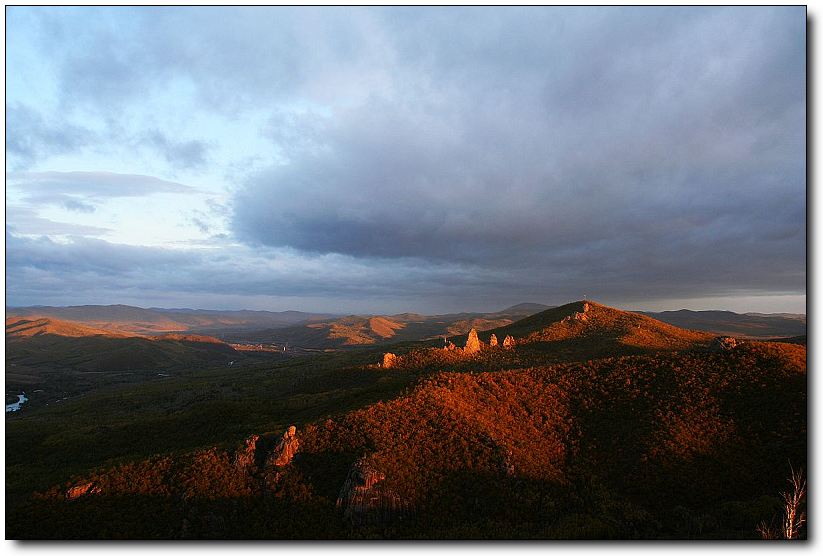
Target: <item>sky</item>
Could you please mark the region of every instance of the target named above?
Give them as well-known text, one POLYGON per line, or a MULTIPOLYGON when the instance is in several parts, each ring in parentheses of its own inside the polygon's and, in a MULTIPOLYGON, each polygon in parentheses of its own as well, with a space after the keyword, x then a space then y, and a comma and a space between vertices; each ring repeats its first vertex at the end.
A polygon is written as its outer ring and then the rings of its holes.
POLYGON ((770 312, 806 312, 806 15, 801 7, 437 7, 433 8, 145 7, 6 7, 6 302, 8 306, 96 304, 359 313, 493 311, 519 302, 564 303, 585 297, 620 307, 653 310, 688 308, 770 312))

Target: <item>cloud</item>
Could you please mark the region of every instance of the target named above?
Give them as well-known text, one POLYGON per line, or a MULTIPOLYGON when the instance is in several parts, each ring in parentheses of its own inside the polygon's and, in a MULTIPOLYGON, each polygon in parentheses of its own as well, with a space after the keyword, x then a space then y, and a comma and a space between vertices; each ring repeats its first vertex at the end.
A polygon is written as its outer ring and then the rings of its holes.
MULTIPOLYGON (((365 8, 212 8, 54 9, 38 11, 42 49, 51 55, 61 106, 80 107, 106 121, 127 121, 136 107, 164 106, 184 113, 247 117, 271 145, 272 154, 246 153, 255 170, 232 188, 228 214, 234 238, 244 245, 200 250, 174 251, 178 264, 155 276, 169 291, 216 295, 221 289, 244 295, 355 297, 457 306, 479 299, 561 301, 588 295, 607 301, 805 292, 805 120, 805 11, 801 8, 365 8)), ((8 182, 47 202, 82 210, 116 190, 144 194, 179 185, 138 176, 112 178, 41 173, 8 182)), ((166 127, 154 125, 131 136, 182 168, 205 168, 212 146, 208 141, 180 139, 166 127)), ((57 251, 107 251, 114 260, 121 247, 76 243, 69 247, 25 244, 47 260, 57 251)), ((121 279, 159 295, 151 280, 117 275, 121 279)), ((194 212, 192 222, 207 234, 213 229, 208 219, 194 212)), ((72 149, 83 142, 51 140, 72 149)))
POLYGON ((87 128, 70 123, 63 119, 55 118, 48 119, 33 109, 20 103, 14 103, 7 107, 6 134, 6 144, 7 154, 17 168, 28 166, 46 157, 73 152, 87 146, 95 141, 96 134, 87 128))
POLYGON ((154 149, 162 155, 168 163, 177 168, 202 168, 206 163, 209 146, 206 142, 197 140, 181 141, 172 140, 159 130, 154 129, 143 134, 138 143, 154 149))
POLYGON ((34 210, 15 206, 6 206, 6 222, 7 230, 19 235, 33 235, 38 236, 49 235, 88 236, 98 237, 112 231, 108 228, 89 225, 59 222, 38 216, 34 210))
POLYGON ((117 115, 102 111, 105 122, 101 130, 94 131, 87 127, 72 123, 69 115, 65 113, 60 117, 49 117, 31 107, 18 103, 13 103, 7 109, 7 152, 16 170, 33 166, 55 156, 81 153, 87 150, 103 151, 118 145, 127 145, 129 149, 140 148, 159 154, 173 169, 202 169, 208 161, 208 154, 212 147, 208 142, 199 140, 174 140, 159 129, 150 129, 139 132, 130 132, 119 123, 117 115))
POLYGON ((186 185, 149 176, 108 172, 13 172, 7 173, 7 186, 20 192, 28 204, 35 206, 49 204, 80 212, 93 212, 95 204, 106 198, 127 197, 139 197, 164 193, 188 194, 195 193, 196 189, 186 185))
POLYGON ((85 213, 92 213, 96 210, 94 206, 88 203, 81 201, 73 199, 68 199, 63 202, 63 207, 71 211, 85 213))
MULTIPOLYGON (((215 237, 201 245, 167 248, 124 245, 91 238, 71 237, 59 242, 43 237, 23 237, 13 230, 7 232, 7 294, 10 305, 106 303, 127 302, 145 305, 244 307, 349 312, 397 312, 409 310, 433 313, 468 310, 492 310, 527 300, 561 304, 587 295, 602 301, 622 304, 636 302, 646 307, 685 292, 685 297, 762 294, 765 285, 774 294, 795 293, 801 277, 784 271, 785 290, 770 287, 774 275, 765 262, 753 266, 754 278, 733 288, 693 269, 681 279, 663 269, 638 267, 627 277, 622 264, 607 260, 595 267, 585 265, 588 253, 570 253, 543 266, 525 265, 518 268, 502 269, 457 262, 432 262, 419 259, 366 259, 337 254, 311 255, 284 248, 252 248, 215 237), (586 268, 598 268, 595 274, 586 268)), ((629 263, 638 263, 654 254, 638 255, 629 263)), ((713 262, 719 264, 726 254, 716 253, 713 262)), ((744 263, 745 253, 739 254, 735 261, 744 263)))
POLYGON ((323 300, 316 308, 338 306, 347 301, 351 311, 375 309, 380 305, 395 304, 399 310, 409 306, 416 299, 429 294, 456 296, 460 290, 478 293, 495 281, 496 272, 486 272, 482 275, 460 265, 421 265, 414 261, 389 260, 377 265, 341 255, 310 256, 287 249, 253 249, 240 245, 226 245, 217 240, 207 247, 167 248, 122 245, 96 239, 75 237, 59 242, 43 237, 37 238, 23 237, 12 231, 6 231, 9 304, 18 305, 36 303, 74 303, 91 302, 77 293, 90 291, 101 300, 127 296, 142 296, 144 304, 157 299, 170 298, 182 303, 188 299, 210 297, 213 301, 222 297, 243 300, 261 298, 280 299, 311 298, 323 300))
POLYGON ((593 11, 546 10, 497 11, 500 21, 482 10, 421 10, 391 48, 396 64, 391 83, 361 104, 338 108, 319 132, 315 118, 279 121, 288 130, 272 137, 275 142, 294 137, 309 137, 306 148, 291 150, 289 162, 257 173, 234 196, 234 228, 239 237, 253 244, 370 258, 414 258, 431 262, 460 262, 488 269, 507 269, 515 287, 527 292, 535 276, 546 290, 568 292, 582 288, 608 296, 683 295, 751 289, 803 291, 805 279, 805 69, 803 12, 787 10, 721 10, 605 9, 593 11))

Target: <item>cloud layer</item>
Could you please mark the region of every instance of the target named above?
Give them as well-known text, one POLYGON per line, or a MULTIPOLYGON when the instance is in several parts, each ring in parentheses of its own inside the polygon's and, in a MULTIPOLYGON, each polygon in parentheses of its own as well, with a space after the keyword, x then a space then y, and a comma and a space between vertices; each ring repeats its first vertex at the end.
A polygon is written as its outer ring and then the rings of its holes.
MULTIPOLYGON (((178 292, 359 300, 373 307, 479 306, 482 300, 559 302, 587 295, 616 302, 733 296, 806 293, 805 10, 801 8, 113 8, 40 10, 30 37, 45 53, 54 83, 54 110, 88 115, 96 124, 52 117, 20 102, 9 108, 9 150, 22 169, 41 161, 41 167, 9 175, 10 183, 26 188, 26 199, 89 214, 99 198, 189 190, 175 181, 82 167, 76 172, 49 172, 42 167, 50 158, 84 152, 103 141, 155 152, 171 169, 230 175, 224 188, 230 211, 212 215, 190 210, 185 217, 200 230, 211 249, 151 249, 76 238, 69 243, 11 235, 9 265, 12 292, 31 299, 63 280, 96 280, 115 289, 117 282, 154 297, 178 292), (100 255, 124 268, 94 263, 91 270, 81 263, 100 255), (123 269, 147 267, 150 280, 123 269), (211 236, 221 226, 231 234, 211 236), (245 140, 231 135, 239 126, 245 140)), ((59 229, 59 223, 40 222, 42 229, 59 229)))
MULTIPOLYGON (((435 261, 455 261, 542 277, 556 291, 579 285, 610 295, 686 293, 737 288, 798 290, 805 282, 805 89, 804 22, 794 11, 605 9, 585 12, 580 10, 524 10, 498 20, 479 10, 444 10, 415 16, 409 31, 400 33, 385 56, 395 64, 384 75, 385 85, 365 102, 339 108, 310 147, 293 153, 289 163, 266 170, 251 178, 236 196, 234 226, 240 237, 262 244, 363 257, 415 257, 435 261)), ((299 121, 286 122, 280 136, 317 136, 317 117, 309 114, 304 135, 299 121)))

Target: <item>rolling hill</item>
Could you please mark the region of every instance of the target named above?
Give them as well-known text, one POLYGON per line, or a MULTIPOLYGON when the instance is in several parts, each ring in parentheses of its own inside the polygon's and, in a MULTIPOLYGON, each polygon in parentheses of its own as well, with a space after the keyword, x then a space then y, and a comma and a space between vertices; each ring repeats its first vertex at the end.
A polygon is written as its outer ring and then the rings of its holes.
POLYGON ((462 313, 427 316, 413 313, 390 315, 352 315, 340 318, 326 319, 301 325, 256 331, 228 332, 223 335, 233 341, 259 342, 319 349, 362 346, 416 341, 468 333, 470 329, 487 330, 506 325, 538 311, 545 310, 548 306, 531 303, 524 303, 491 313, 462 313))
MULTIPOLYGON (((70 323, 77 327, 85 327, 122 335, 139 335, 146 336, 175 333, 208 335, 239 343, 257 343, 293 346, 310 349, 329 349, 405 342, 463 335, 473 328, 481 332, 499 329, 532 315, 550 310, 550 306, 534 303, 521 303, 496 312, 486 313, 460 313, 437 315, 406 313, 390 315, 359 315, 339 316, 291 311, 278 312, 256 311, 219 311, 184 309, 147 309, 122 305, 98 306, 7 308, 7 317, 48 318, 70 323)), ((638 313, 677 327, 748 338, 802 337, 806 332, 805 315, 773 314, 739 314, 726 311, 683 311, 675 311, 638 313)))
POLYGON ((328 318, 333 315, 306 313, 295 311, 274 312, 264 311, 216 311, 210 310, 142 308, 124 305, 87 305, 83 306, 57 307, 40 306, 28 307, 7 307, 6 316, 53 318, 76 323, 113 332, 147 335, 169 332, 186 332, 212 333, 228 330, 241 330, 288 326, 328 318))
POLYGON ((7 401, 13 399, 21 392, 28 392, 29 407, 50 403, 97 389, 105 385, 155 380, 171 371, 189 370, 214 365, 225 365, 232 360, 248 358, 235 351, 232 347, 213 337, 187 334, 166 334, 158 336, 142 336, 136 333, 116 332, 53 318, 21 317, 8 317, 6 321, 5 384, 7 401))
POLYGON ((114 332, 108 330, 87 326, 74 322, 51 318, 27 317, 7 317, 5 333, 7 340, 13 338, 24 338, 45 335, 52 335, 70 337, 103 336, 126 337, 126 334, 114 332))

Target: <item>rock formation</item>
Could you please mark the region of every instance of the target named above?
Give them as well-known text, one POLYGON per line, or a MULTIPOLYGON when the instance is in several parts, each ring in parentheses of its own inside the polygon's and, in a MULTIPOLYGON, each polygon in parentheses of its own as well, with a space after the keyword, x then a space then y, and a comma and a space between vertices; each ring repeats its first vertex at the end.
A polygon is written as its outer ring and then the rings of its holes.
POLYGON ((341 489, 336 505, 343 510, 343 517, 354 525, 363 525, 370 524, 375 525, 384 524, 402 516, 405 508, 400 496, 380 483, 385 480, 385 475, 376 469, 362 457, 353 464, 341 489))
POLYGON ((292 460, 299 447, 299 442, 296 436, 296 427, 292 425, 288 429, 284 434, 281 440, 267 460, 267 464, 277 467, 282 467, 288 465, 292 460))
POLYGON ((477 332, 475 328, 472 328, 468 335, 466 344, 463 350, 465 354, 473 354, 478 353, 481 349, 481 343, 477 335, 477 332))
POLYGON ((385 353, 383 357, 382 367, 386 369, 396 367, 399 362, 399 357, 392 353, 385 353))
POLYGON ((246 439, 242 448, 236 452, 234 460, 235 466, 239 469, 245 469, 252 467, 256 464, 257 445, 260 438, 260 436, 255 434, 246 439))
POLYGON ((65 496, 67 500, 71 501, 87 495, 97 494, 101 492, 100 488, 96 486, 91 482, 80 484, 70 488, 66 491, 65 496))
POLYGON ((714 339, 711 344, 709 348, 712 351, 728 351, 733 349, 743 343, 732 337, 724 336, 719 336, 714 339))
POLYGON ((449 341, 445 346, 443 349, 447 351, 453 351, 458 348, 456 348, 455 344, 449 341))
POLYGON ((504 348, 513 348, 515 345, 515 340, 513 336, 509 335, 507 335, 504 339, 502 344, 504 348))
POLYGON ((495 334, 492 333, 489 340, 489 345, 493 347, 498 346, 498 340, 495 334))
POLYGON ((589 319, 585 312, 575 312, 571 315, 569 315, 560 320, 562 322, 579 321, 585 322, 589 319))

